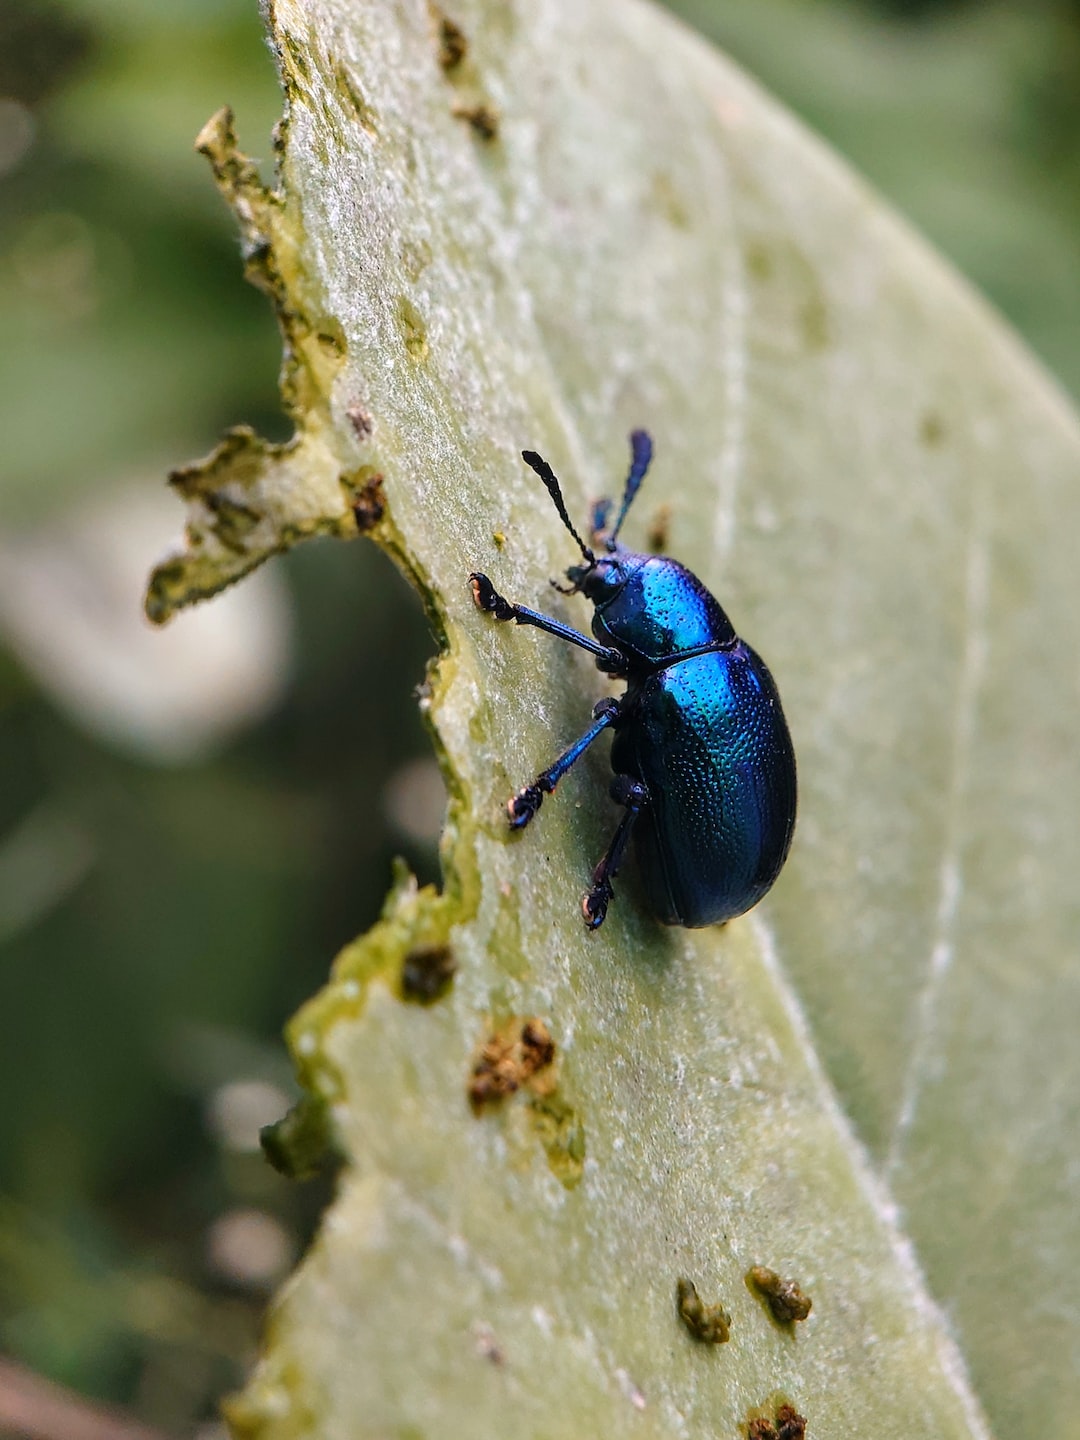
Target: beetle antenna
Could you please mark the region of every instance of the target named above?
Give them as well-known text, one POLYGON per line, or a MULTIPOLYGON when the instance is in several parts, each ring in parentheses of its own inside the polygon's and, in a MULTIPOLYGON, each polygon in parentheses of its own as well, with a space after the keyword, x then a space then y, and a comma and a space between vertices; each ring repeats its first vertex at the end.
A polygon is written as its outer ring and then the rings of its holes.
POLYGON ((617 537, 629 509, 638 491, 651 462, 653 450, 651 437, 645 430, 637 429, 630 434, 631 456, 631 464, 626 480, 623 498, 616 523, 606 541, 608 550, 614 550, 617 537))
POLYGON ((522 452, 522 457, 525 462, 541 479, 549 493, 564 525, 576 542, 588 564, 592 566, 596 564, 595 554, 584 542, 571 522, 566 509, 559 483, 550 466, 537 452, 527 450, 522 452))

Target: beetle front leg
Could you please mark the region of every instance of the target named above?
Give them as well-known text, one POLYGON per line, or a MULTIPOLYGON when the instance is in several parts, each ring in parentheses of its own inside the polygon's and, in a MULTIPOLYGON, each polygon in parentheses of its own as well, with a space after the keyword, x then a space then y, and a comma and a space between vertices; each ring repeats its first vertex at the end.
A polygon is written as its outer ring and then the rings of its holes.
POLYGON ((514 621, 518 624, 532 626, 585 650, 595 657, 599 668, 616 678, 626 676, 626 659, 619 651, 603 645, 569 626, 541 613, 508 601, 496 591, 489 578, 482 573, 474 572, 469 577, 474 600, 478 608, 493 615, 496 620, 503 622, 514 621))
POLYGON ((642 808, 650 801, 646 785, 628 775, 616 775, 611 784, 610 793, 613 800, 627 809, 604 856, 594 870, 592 886, 582 899, 582 911, 587 927, 595 930, 603 923, 613 894, 612 882, 621 866, 633 826, 642 808))
POLYGON ((593 711, 594 724, 530 784, 519 791, 507 804, 511 828, 523 828, 533 817, 541 806, 544 795, 552 793, 558 782, 593 741, 607 728, 617 723, 621 713, 619 702, 611 697, 598 702, 593 711))

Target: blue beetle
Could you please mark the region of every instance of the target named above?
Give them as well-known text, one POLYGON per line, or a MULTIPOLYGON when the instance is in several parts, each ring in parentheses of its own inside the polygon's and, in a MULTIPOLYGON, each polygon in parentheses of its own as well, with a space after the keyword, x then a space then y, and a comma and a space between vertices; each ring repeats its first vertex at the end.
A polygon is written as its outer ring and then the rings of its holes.
POLYGON ((527 826, 562 776, 605 729, 613 729, 611 798, 626 811, 583 899, 582 912, 590 930, 603 924, 630 836, 634 833, 647 902, 663 923, 697 927, 726 921, 754 907, 774 883, 787 857, 795 823, 796 775, 794 752, 774 681, 762 659, 737 636, 724 610, 697 577, 672 558, 632 552, 619 543, 618 534, 652 458, 652 441, 644 430, 631 434, 631 464, 617 521, 609 531, 610 501, 594 506, 591 539, 604 550, 600 555, 584 543, 570 520, 552 468, 533 450, 521 455, 543 482, 585 562, 568 568, 562 594, 582 594, 593 603, 592 639, 559 621, 504 599, 482 572, 469 576, 476 605, 498 620, 533 626, 593 653, 598 669, 628 684, 620 699, 602 699, 594 708, 592 725, 579 739, 507 803, 512 828, 527 826))

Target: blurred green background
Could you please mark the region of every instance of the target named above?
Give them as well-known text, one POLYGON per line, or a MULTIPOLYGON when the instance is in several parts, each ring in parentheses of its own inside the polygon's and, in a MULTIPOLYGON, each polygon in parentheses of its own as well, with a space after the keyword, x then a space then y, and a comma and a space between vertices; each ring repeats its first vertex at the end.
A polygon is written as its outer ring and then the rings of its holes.
MULTIPOLYGON (((0 12, 0 801, 0 1356, 0 1403, 36 1373, 177 1436, 219 1437, 215 1404, 250 1364, 266 1295, 303 1246, 326 1192, 281 1181, 259 1157, 256 1134, 294 1095, 278 1032, 291 1011, 320 984, 334 951, 376 917, 395 853, 434 880, 441 790, 412 695, 432 646, 414 597, 373 546, 314 542, 160 634, 139 622, 141 578, 180 528, 180 508, 161 485, 166 470, 210 449, 226 425, 247 421, 275 439, 287 433, 275 395, 279 345, 269 306, 241 281, 236 233, 191 139, 220 103, 234 105, 242 145, 265 158, 279 99, 254 0, 3 0, 0 12)), ((1080 1, 681 0, 675 9, 729 51, 843 152, 997 303, 1074 394, 1080 393, 1080 1)))

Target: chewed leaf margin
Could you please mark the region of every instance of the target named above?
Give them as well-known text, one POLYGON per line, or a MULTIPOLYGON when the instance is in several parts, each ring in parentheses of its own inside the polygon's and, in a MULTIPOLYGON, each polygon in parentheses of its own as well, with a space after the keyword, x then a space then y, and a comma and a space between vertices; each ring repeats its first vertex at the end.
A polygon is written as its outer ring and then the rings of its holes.
POLYGON ((345 351, 339 325, 324 314, 298 263, 283 193, 265 186, 253 161, 239 149, 231 110, 225 106, 208 121, 196 140, 196 149, 209 159, 217 185, 235 215, 241 236, 245 278, 266 294, 273 305, 284 345, 280 387, 284 407, 297 430, 289 442, 274 445, 243 425, 232 428, 208 457, 173 471, 168 482, 188 505, 184 541, 153 568, 145 600, 146 615, 155 625, 167 622, 179 609, 217 594, 271 556, 319 533, 350 539, 363 529, 392 549, 397 548, 383 497, 374 508, 369 499, 382 480, 366 449, 371 432, 370 417, 358 414, 353 420, 355 443, 343 442, 329 415, 327 396, 345 351))

